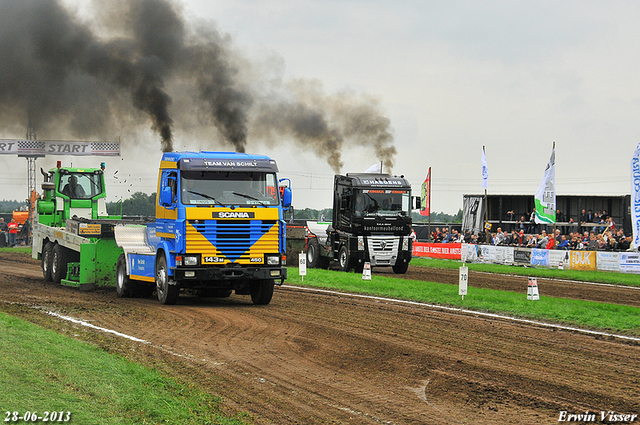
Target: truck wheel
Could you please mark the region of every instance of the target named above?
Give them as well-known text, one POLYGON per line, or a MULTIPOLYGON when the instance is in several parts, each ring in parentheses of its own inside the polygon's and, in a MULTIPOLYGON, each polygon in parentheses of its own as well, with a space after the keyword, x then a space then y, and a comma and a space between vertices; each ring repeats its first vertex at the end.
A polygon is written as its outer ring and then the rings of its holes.
POLYGON ((395 274, 404 274, 407 272, 409 264, 408 262, 400 262, 402 263, 397 263, 392 267, 395 274))
POLYGON ((45 281, 48 282, 52 281, 52 275, 51 271, 52 265, 52 252, 54 245, 52 242, 46 242, 41 255, 43 276, 45 281))
POLYGON ((320 251, 319 244, 316 238, 312 238, 308 243, 306 256, 307 260, 307 266, 310 268, 318 268, 320 261, 320 251))
POLYGON ((256 305, 265 305, 269 304, 272 298, 274 291, 274 287, 275 283, 274 279, 264 279, 251 283, 251 296, 252 302, 256 305))
POLYGON ((156 265, 156 287, 158 299, 161 304, 169 305, 176 304, 179 294, 180 289, 178 284, 170 285, 166 259, 163 255, 158 258, 156 265))
POLYGON ((56 243, 53 247, 52 252, 52 261, 51 270, 52 280, 56 283, 60 283, 62 279, 66 278, 67 272, 67 265, 69 261, 69 251, 64 247, 56 243))
POLYGON ((349 254, 347 249, 344 245, 340 247, 338 259, 339 261, 339 267, 341 271, 349 271, 351 267, 350 262, 349 254))
POLYGON ((127 298, 132 296, 133 292, 133 287, 134 285, 126 273, 126 259, 124 254, 121 254, 117 261, 116 278, 116 288, 117 296, 121 298, 127 298))

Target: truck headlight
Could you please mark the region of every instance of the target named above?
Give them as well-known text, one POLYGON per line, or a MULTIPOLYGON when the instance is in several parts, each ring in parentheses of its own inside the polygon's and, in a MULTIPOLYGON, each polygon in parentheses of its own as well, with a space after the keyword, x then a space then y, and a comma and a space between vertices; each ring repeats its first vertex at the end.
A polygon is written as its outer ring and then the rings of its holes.
POLYGON ((198 264, 198 257, 196 256, 190 256, 184 255, 183 258, 183 264, 186 266, 197 266, 198 264))
POLYGON ((402 248, 403 250, 407 251, 409 248, 409 238, 407 237, 403 237, 402 248))
POLYGON ((358 236, 358 245, 357 249, 360 251, 364 251, 365 250, 364 241, 364 237, 362 236, 358 236))
POLYGON ((266 258, 266 264, 270 266, 276 266, 280 265, 280 259, 279 255, 267 255, 266 258))

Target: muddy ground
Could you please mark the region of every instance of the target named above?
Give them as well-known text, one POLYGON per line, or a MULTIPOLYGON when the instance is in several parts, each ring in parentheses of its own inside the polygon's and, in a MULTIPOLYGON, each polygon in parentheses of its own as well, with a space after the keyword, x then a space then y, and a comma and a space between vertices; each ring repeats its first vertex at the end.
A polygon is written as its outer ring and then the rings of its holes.
MULTIPOLYGON (((118 299, 113 289, 83 292, 43 281, 38 263, 23 255, 0 253, 0 309, 9 313, 159 369, 224 398, 224 406, 229 412, 248 411, 256 424, 509 424, 557 423, 562 411, 579 414, 612 410, 621 413, 640 414, 640 343, 464 313, 435 310, 428 307, 321 293, 290 287, 277 288, 270 306, 254 306, 247 295, 222 299, 181 296, 176 306, 162 306, 154 299, 118 299), (46 313, 54 312, 146 341, 142 343, 74 324, 46 313)), ((640 290, 537 279, 542 295, 640 305, 640 290)), ((498 276, 471 272, 470 281, 475 286, 526 291, 526 278, 498 276)), ((458 272, 410 267, 408 277, 457 284, 458 272)))

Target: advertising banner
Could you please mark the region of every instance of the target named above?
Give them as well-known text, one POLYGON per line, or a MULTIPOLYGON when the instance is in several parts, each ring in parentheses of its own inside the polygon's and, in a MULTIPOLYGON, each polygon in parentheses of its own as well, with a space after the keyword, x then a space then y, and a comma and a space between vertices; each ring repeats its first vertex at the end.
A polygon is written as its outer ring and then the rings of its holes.
POLYGON ((430 216, 430 195, 431 173, 431 167, 429 167, 428 173, 424 182, 421 187, 421 205, 420 214, 424 216, 430 216))
POLYGON ((567 266, 570 261, 569 255, 569 251, 563 250, 549 250, 549 266, 556 268, 562 263, 563 267, 567 266))
POLYGON ((463 200, 463 213, 462 230, 463 234, 466 230, 470 230, 472 234, 475 234, 483 232, 483 216, 484 212, 483 207, 483 197, 479 196, 465 196, 463 200))
POLYGON ((549 251, 545 249, 540 249, 534 248, 531 252, 531 265, 549 266, 549 251))
POLYGON ((542 223, 548 223, 552 224, 556 222, 556 203, 555 180, 555 142, 554 145, 551 156, 544 172, 541 183, 535 195, 535 222, 539 224, 542 223))
POLYGON ((514 248, 514 263, 521 264, 527 264, 527 265, 531 264, 531 249, 514 248))
POLYGON ((640 143, 639 143, 632 157, 631 166, 631 210, 632 222, 633 244, 636 248, 640 247, 640 143))
POLYGON ((621 252, 620 255, 620 271, 627 273, 633 273, 640 274, 640 253, 636 252, 621 252))
POLYGON ((573 270, 586 270, 595 271, 597 268, 597 257, 595 251, 571 251, 569 256, 570 260, 569 264, 569 268, 573 270))
POLYGON ((461 260, 461 243, 431 243, 413 242, 413 256, 420 257, 425 257, 445 259, 450 259, 461 260))
POLYGON ((620 252, 596 252, 596 260, 597 270, 606 271, 611 271, 620 272, 620 252))

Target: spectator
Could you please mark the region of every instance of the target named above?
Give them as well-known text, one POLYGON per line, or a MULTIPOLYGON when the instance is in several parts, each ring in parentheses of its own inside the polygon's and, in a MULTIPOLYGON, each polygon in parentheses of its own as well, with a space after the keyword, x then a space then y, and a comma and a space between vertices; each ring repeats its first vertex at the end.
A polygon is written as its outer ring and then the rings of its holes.
POLYGON ((411 227, 411 232, 410 236, 411 240, 412 243, 416 241, 417 237, 415 230, 412 228, 411 227))
POLYGON ((526 247, 529 248, 535 248, 537 245, 537 239, 535 235, 534 234, 530 234, 527 236, 527 240, 526 247))
POLYGON ((517 233, 516 233, 512 244, 515 246, 521 247, 525 245, 526 243, 526 237, 524 236, 524 232, 525 231, 521 230, 517 233))
POLYGON ((565 220, 564 215, 558 208, 556 211, 556 222, 564 222, 565 220))
POLYGON ((540 248, 545 249, 549 241, 548 235, 547 234, 545 230, 542 230, 541 235, 538 237, 538 241, 537 248, 540 248))
POLYGON ((566 236, 565 235, 561 235, 561 239, 557 246, 557 249, 564 250, 569 250, 570 248, 570 243, 566 236))
POLYGON ((494 244, 497 245, 504 245, 505 239, 506 241, 506 237, 501 228, 498 228, 495 237, 496 240, 494 244))
POLYGON ((525 231, 526 229, 526 218, 523 214, 520 219, 516 223, 516 227, 518 231, 525 231))
POLYGON ((618 243, 618 250, 623 251, 628 251, 632 249, 632 237, 630 236, 626 238, 625 238, 618 243))
POLYGON ((19 224, 16 222, 14 218, 12 218, 10 222, 7 226, 9 230, 9 246, 14 246, 16 243, 16 238, 18 231, 19 224))
POLYGON ((470 230, 466 230, 465 233, 464 238, 464 242, 467 243, 472 243, 472 236, 470 230))
POLYGON ((0 239, 1 237, 0 245, 3 246, 7 245, 8 241, 8 234, 7 236, 8 228, 7 223, 5 223, 4 218, 0 218, 0 239))

